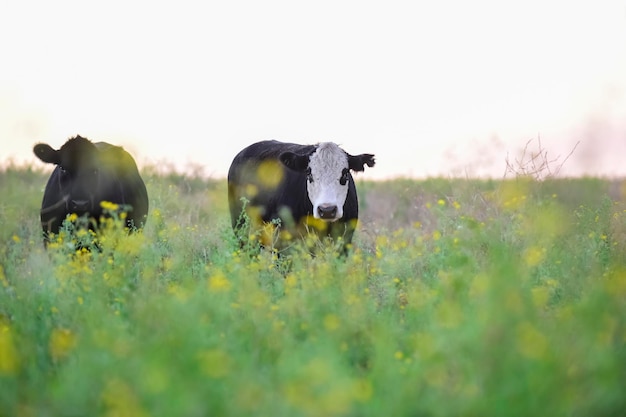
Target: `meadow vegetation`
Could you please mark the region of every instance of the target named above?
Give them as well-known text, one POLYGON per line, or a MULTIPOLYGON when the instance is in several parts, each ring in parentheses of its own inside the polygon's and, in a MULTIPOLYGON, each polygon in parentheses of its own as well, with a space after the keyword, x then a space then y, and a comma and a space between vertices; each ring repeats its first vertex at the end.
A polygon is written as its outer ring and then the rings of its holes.
POLYGON ((316 257, 295 250, 287 266, 273 252, 241 249, 231 230, 225 181, 144 168, 143 172, 150 198, 150 214, 144 231, 127 236, 114 218, 97 238, 100 250, 82 250, 76 239, 94 239, 90 234, 72 230, 71 222, 48 249, 44 250, 39 222, 39 207, 48 172, 29 167, 7 166, 0 175, 0 416, 458 416, 620 416, 626 413, 626 182, 596 178, 560 179, 519 175, 501 180, 444 179, 369 181, 357 179, 361 212, 350 256, 338 260, 332 247, 322 247, 316 257))

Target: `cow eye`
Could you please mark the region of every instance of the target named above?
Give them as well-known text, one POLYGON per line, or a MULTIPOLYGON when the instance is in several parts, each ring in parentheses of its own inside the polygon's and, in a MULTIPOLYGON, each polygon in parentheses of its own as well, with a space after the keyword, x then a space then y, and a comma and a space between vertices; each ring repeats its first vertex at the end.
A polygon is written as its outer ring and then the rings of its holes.
POLYGON ((342 171, 342 175, 339 181, 341 185, 346 185, 346 184, 348 180, 349 169, 345 169, 342 171))
POLYGON ((311 168, 310 167, 306 170, 306 174, 307 180, 309 183, 313 183, 313 177, 311 172, 311 168))

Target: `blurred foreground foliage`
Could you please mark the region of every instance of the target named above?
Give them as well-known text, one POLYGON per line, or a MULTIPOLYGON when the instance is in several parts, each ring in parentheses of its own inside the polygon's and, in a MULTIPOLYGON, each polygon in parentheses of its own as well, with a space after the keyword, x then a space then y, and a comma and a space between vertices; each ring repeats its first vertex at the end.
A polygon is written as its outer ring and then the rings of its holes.
POLYGON ((594 178, 535 180, 523 177, 503 180, 450 179, 357 181, 361 213, 351 256, 339 261, 330 247, 316 256, 295 252, 287 269, 272 252, 250 253, 240 250, 229 226, 225 181, 144 169, 151 209, 145 231, 128 236, 113 219, 99 239, 99 250, 76 249, 70 223, 56 244, 44 251, 39 224, 39 204, 48 174, 28 167, 7 167, 0 174, 0 416, 203 416, 207 415, 336 416, 494 415, 615 416, 626 414, 626 182, 594 178))

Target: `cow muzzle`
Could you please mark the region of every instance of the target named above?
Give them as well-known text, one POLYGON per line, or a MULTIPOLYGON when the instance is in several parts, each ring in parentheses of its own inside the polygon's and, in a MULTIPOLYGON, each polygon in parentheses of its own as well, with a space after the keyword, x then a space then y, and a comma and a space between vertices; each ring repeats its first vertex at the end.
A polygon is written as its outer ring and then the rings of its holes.
POLYGON ((320 219, 333 221, 338 219, 337 218, 337 213, 338 209, 336 205, 326 204, 321 204, 323 205, 319 205, 317 209, 317 213, 320 219))
POLYGON ((90 200, 76 200, 72 199, 71 201, 70 199, 70 207, 69 207, 71 211, 79 212, 83 212, 87 211, 90 207, 90 200))

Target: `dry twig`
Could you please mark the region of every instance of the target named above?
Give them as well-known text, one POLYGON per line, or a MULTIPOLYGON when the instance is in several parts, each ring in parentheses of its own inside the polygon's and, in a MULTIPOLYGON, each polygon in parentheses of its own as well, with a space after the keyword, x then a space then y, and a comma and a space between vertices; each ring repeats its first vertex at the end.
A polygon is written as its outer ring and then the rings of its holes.
POLYGON ((516 177, 531 177, 537 180, 543 180, 557 176, 563 166, 578 146, 578 141, 573 148, 563 160, 559 164, 560 155, 553 159, 549 159, 547 150, 543 148, 540 137, 537 138, 538 149, 535 151, 529 149, 530 144, 535 139, 530 139, 526 144, 519 157, 511 161, 508 154, 505 160, 506 166, 504 177, 506 178, 508 174, 512 174, 516 177), (552 167, 557 163, 555 168, 552 167))

